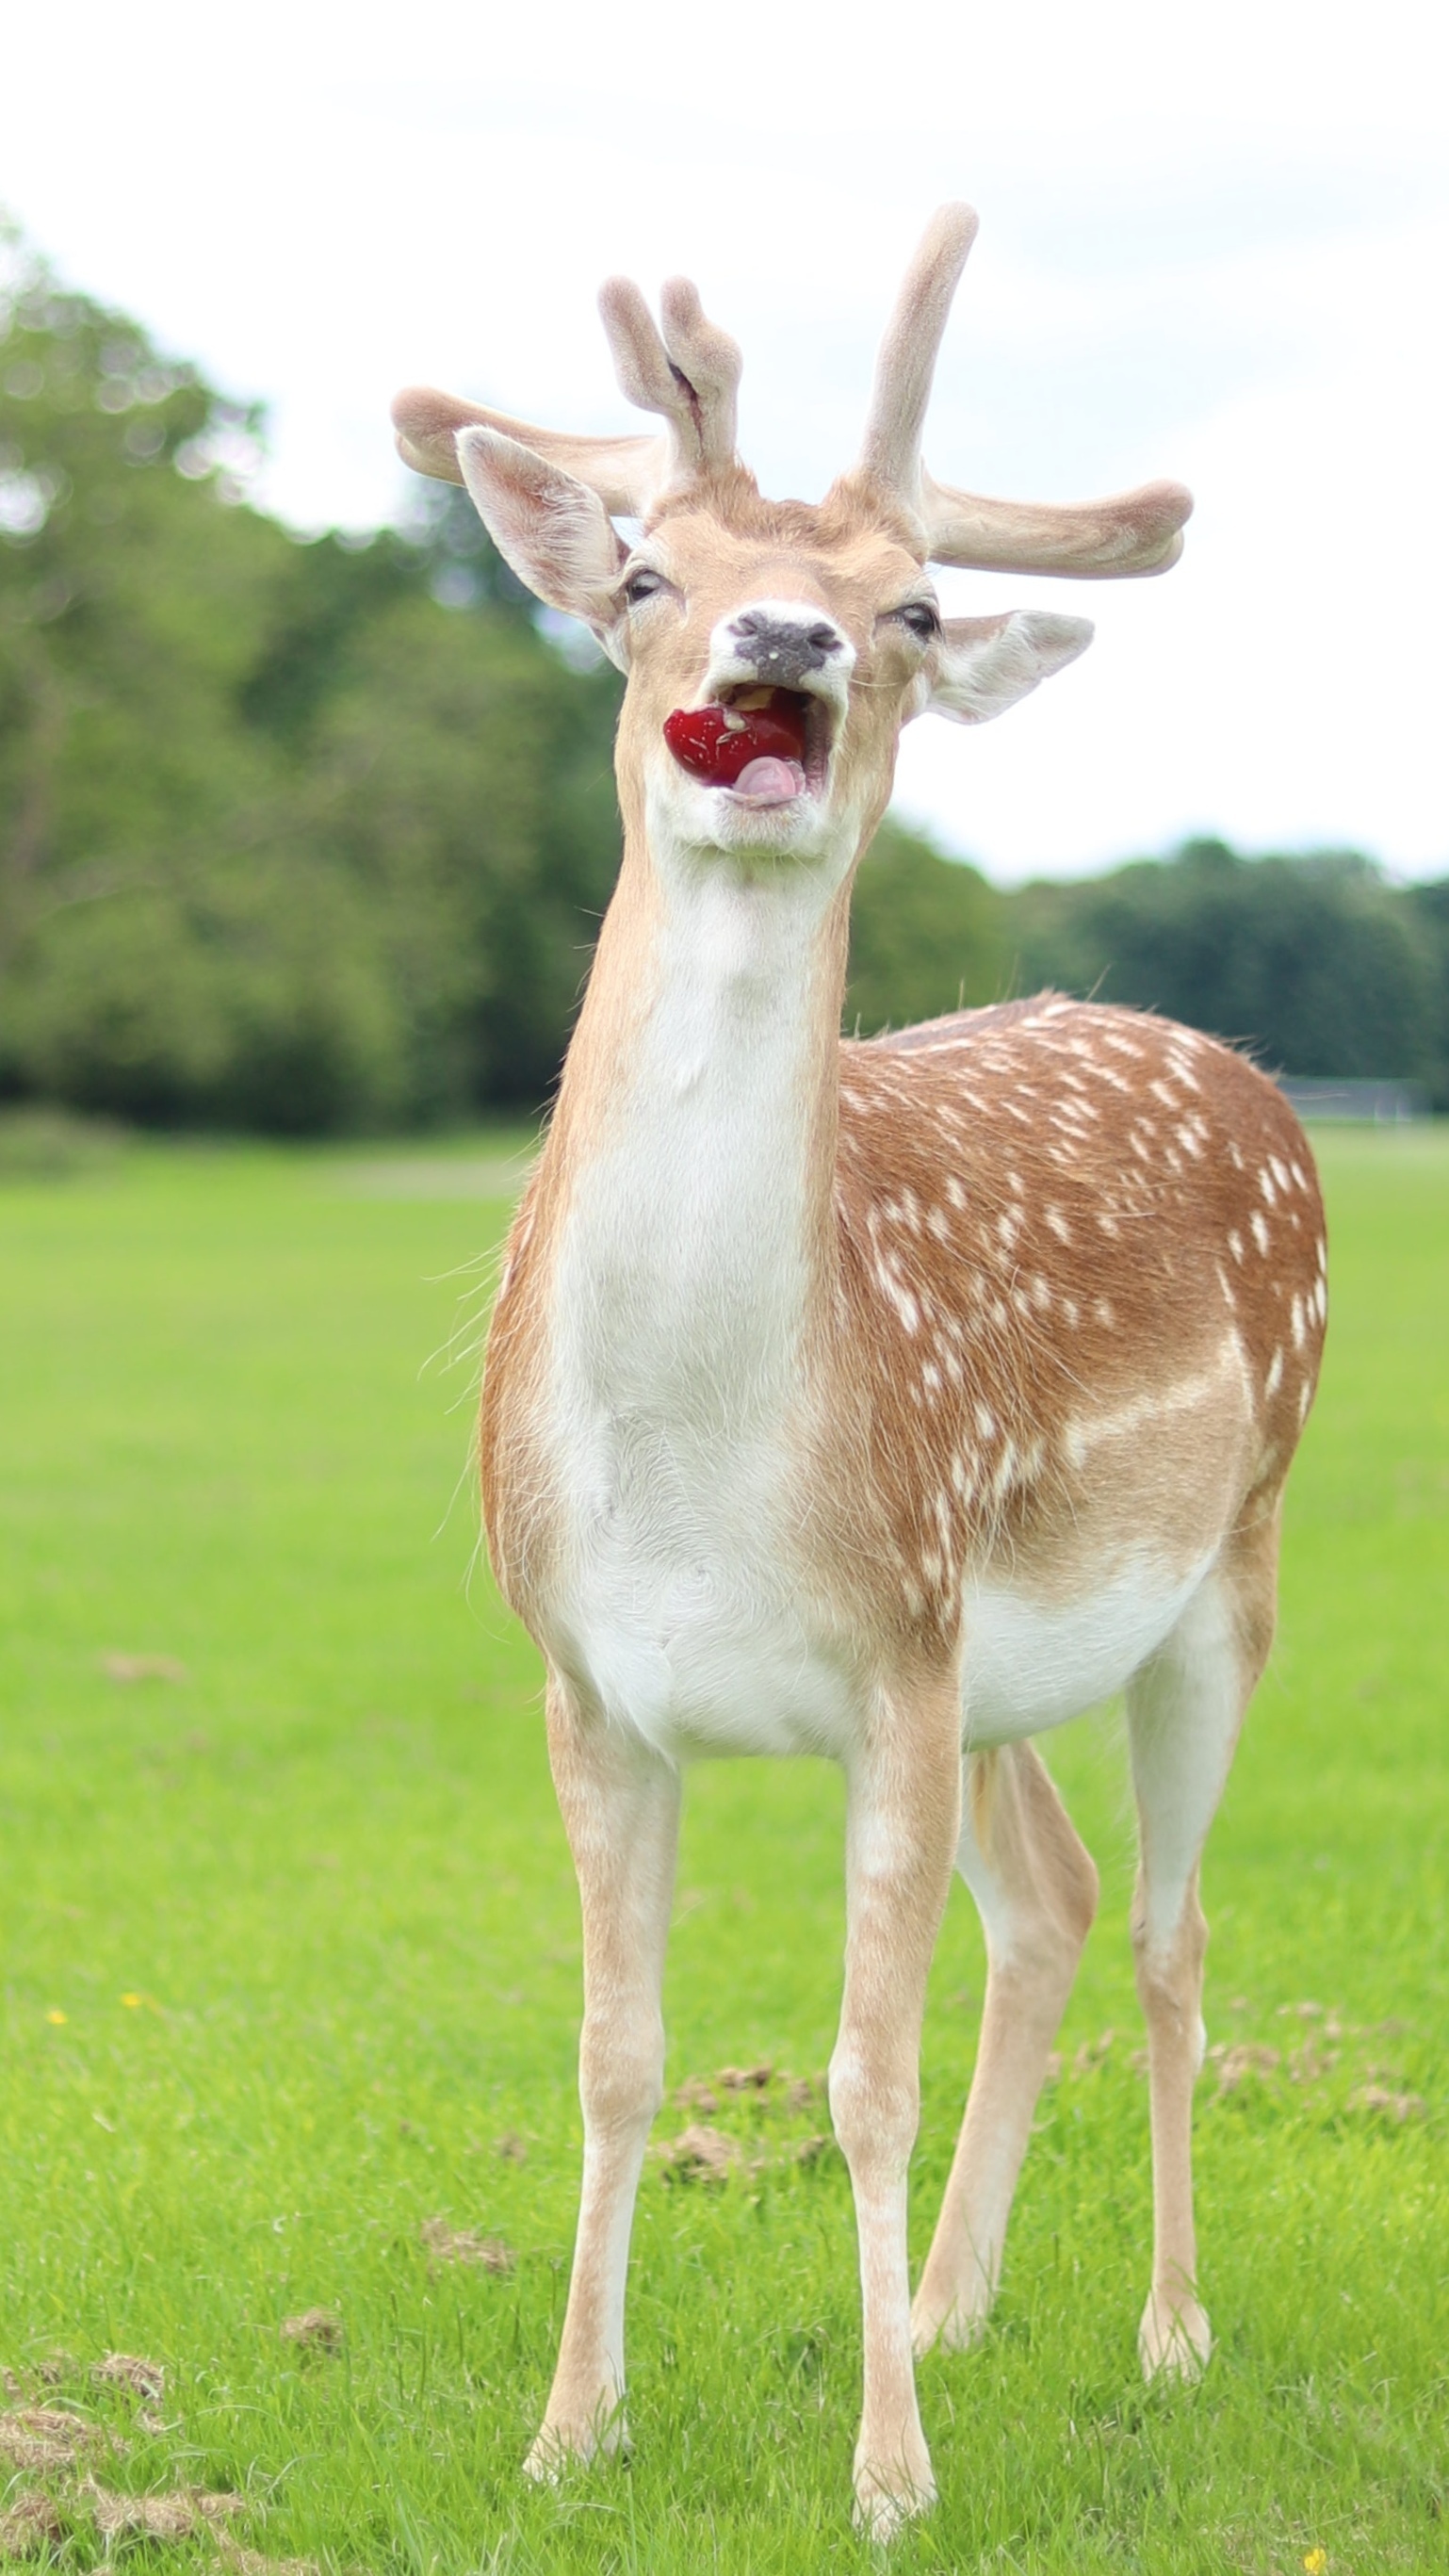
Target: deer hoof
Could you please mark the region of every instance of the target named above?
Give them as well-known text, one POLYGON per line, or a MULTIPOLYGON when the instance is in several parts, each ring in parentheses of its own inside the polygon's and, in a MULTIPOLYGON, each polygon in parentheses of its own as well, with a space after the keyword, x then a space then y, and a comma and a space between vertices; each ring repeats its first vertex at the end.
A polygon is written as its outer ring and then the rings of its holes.
POLYGON ((535 2483, 554 2486, 571 2472, 588 2466, 596 2457, 611 2456, 629 2448, 627 2427, 618 2411, 580 2424, 544 2423, 523 2462, 523 2474, 535 2483))
POLYGON ((853 2520, 856 2528, 875 2545, 887 2545, 909 2521, 928 2511, 936 2502, 936 2490, 928 2460, 923 2460, 918 2476, 905 2476, 899 2468, 888 2471, 878 2466, 864 2465, 856 2470, 853 2520))
POLYGON ((961 2300, 945 2310, 923 2307, 919 2299, 912 2311, 911 2325, 913 2350, 919 2359, 938 2346, 947 2352, 973 2349, 985 2336, 989 2318, 988 2306, 975 2307, 961 2300))
POLYGON ((1187 2296, 1174 2302, 1155 2290, 1149 2297, 1139 2332, 1139 2354, 1144 2377, 1150 2382, 1160 2378, 1191 2384, 1201 2378, 1212 2350, 1212 2336, 1206 2313, 1195 2299, 1187 2296))

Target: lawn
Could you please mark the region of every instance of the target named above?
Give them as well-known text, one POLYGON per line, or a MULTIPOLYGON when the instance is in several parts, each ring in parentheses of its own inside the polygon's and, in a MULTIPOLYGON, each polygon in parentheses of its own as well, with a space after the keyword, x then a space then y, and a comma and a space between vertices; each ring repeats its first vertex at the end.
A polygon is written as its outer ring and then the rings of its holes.
MULTIPOLYGON (((722 2183, 683 2180, 654 2158, 641 2196, 631 2299, 632 2459, 539 2495, 517 2473, 545 2394, 566 2282, 581 2126, 572 2082, 580 1958, 573 1880, 546 1773, 535 1658, 477 1561, 468 1453, 476 1335, 519 1139, 476 1138, 423 1154, 135 1147, 93 1172, 0 1182, 0 1956, 4 2019, 0 2175, 9 2498, 53 2496, 57 2557, 88 2571, 106 2548, 177 2569, 304 2560, 334 2571, 787 2571, 872 2564, 847 2521, 859 2344, 849 2191, 816 2093, 839 1997, 841 1786, 822 1764, 718 1764, 691 1778, 668 1993, 672 2085, 759 2063, 782 2071, 763 2089, 714 2089, 743 2154, 722 2183), (129 2531, 124 2498, 235 2490, 246 2511, 170 2542, 129 2531), (163 2392, 91 2376, 114 2351, 165 2364, 163 2392), (71 2421, 25 2434, 17 2410, 38 2403, 71 2421), (282 2328, 314 2308, 336 2323, 298 2337, 282 2328)), ((892 2569, 1360 2571, 1449 2567, 1449 1990, 1445 1891, 1449 1757, 1449 1134, 1321 1135, 1335 1259, 1327 1378, 1290 1491, 1281 1633, 1208 1855, 1210 2038, 1197 2115, 1201 2264, 1219 2348, 1198 2390, 1144 2392, 1134 2354, 1150 2244, 1146 2100, 1126 1929, 1132 1834, 1114 1715, 1066 1729, 1048 1755, 1103 1870, 1104 1896, 1024 2175, 997 2318, 982 2347, 922 2367, 941 2506, 892 2553, 892 2569)), ((983 1973, 970 1899, 955 1892, 931 1985, 912 2240, 924 2252, 970 2064, 983 1973)))

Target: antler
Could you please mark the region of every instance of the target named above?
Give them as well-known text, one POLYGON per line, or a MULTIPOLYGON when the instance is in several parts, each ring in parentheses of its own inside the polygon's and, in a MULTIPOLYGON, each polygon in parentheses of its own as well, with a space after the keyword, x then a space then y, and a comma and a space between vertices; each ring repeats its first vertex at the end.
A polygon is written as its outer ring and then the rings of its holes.
POLYGON ((400 452, 409 465, 436 478, 462 483, 455 434, 477 424, 500 432, 593 489, 610 513, 642 517, 664 493, 735 461, 736 394, 743 361, 736 343, 704 317, 696 288, 686 279, 670 279, 662 290, 662 337, 637 286, 615 278, 601 289, 600 308, 621 388, 635 406, 662 415, 668 425, 662 436, 589 437, 551 431, 427 388, 408 388, 391 408, 400 452))
POLYGON ((1094 578, 1147 574, 1168 568, 1182 552, 1181 529, 1192 509, 1191 495, 1179 484, 1158 481, 1117 497, 1080 505, 1028 504, 985 498, 936 482, 921 462, 920 445, 938 350, 954 293, 978 226, 973 209, 957 203, 937 210, 912 261, 882 342, 857 476, 899 503, 921 526, 929 559, 953 566, 1094 578))
POLYGON ((651 437, 591 437, 551 431, 432 389, 419 387, 402 391, 391 406, 398 448, 405 462, 423 474, 461 484, 464 479, 457 457, 456 433, 474 424, 498 431, 593 489, 610 513, 636 515, 642 507, 640 496, 657 476, 662 441, 651 437))
POLYGON ((936 210, 907 273, 879 351, 859 470, 919 517, 924 518, 920 444, 939 348, 955 292, 979 224, 973 208, 957 202, 936 210))
MULTIPOLYGON (((964 203, 938 209, 907 272, 880 350, 860 461, 846 480, 899 504, 917 524, 929 559, 962 567, 1102 578, 1158 572, 1177 560, 1192 498, 1178 483, 1156 482, 1114 498, 1078 505, 1023 504, 975 495, 935 481, 921 461, 921 440, 941 338, 978 221, 964 203)), ((633 282, 614 278, 601 289, 600 308, 622 391, 631 403, 664 419, 662 435, 593 438, 551 431, 426 388, 406 390, 392 407, 404 460, 423 473, 461 483, 455 434, 468 425, 491 427, 594 490, 609 513, 643 517, 665 494, 734 465, 740 350, 704 316, 696 288, 685 279, 668 280, 661 295, 661 329, 633 282)))
POLYGON ((625 278, 613 278, 600 289, 599 305, 621 389, 635 407, 660 414, 667 423, 660 491, 735 463, 736 397, 743 363, 737 344, 704 317, 697 289, 681 277, 667 281, 661 294, 662 336, 638 287, 625 278))

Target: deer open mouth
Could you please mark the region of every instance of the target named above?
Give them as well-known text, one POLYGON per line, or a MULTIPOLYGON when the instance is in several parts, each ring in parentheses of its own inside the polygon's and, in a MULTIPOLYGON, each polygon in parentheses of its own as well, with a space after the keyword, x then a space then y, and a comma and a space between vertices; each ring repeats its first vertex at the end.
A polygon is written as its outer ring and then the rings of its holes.
POLYGON ((676 761, 700 783, 727 790, 743 804, 756 807, 782 806, 808 790, 816 792, 824 785, 831 745, 831 710, 815 694, 776 687, 743 684, 723 691, 719 701, 698 708, 674 710, 663 725, 665 740, 676 761))

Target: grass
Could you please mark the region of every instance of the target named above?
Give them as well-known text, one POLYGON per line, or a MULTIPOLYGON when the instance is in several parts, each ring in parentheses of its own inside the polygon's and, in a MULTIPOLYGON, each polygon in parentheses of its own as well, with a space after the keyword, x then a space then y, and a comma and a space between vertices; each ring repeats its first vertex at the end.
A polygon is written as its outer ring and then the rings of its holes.
MULTIPOLYGON (((517 2468, 545 2395, 566 2281, 578 2158, 576 1902, 542 1750, 536 1659, 472 1561, 467 1369, 430 1368, 505 1214, 507 1139, 387 1173, 355 1154, 150 1148, 0 1189, 0 1952, 5 2037, 0 2094, 0 2364, 128 2441, 100 2474, 129 2495, 206 2485, 246 2495, 245 2546, 346 2571, 770 2571, 870 2564, 846 2514, 859 2356, 852 2228, 839 2158, 791 2153, 826 2117, 782 2091, 726 2098, 717 2123, 753 2143, 721 2186, 645 2178, 631 2291, 632 2459, 539 2496, 517 2468), (115 2348, 165 2361, 160 2409, 87 2375, 115 2348), (512 2248, 509 2272, 429 2251, 419 2231, 434 2218, 512 2248), (286 2340, 282 2322, 317 2304, 342 2321, 335 2348, 286 2340)), ((1064 1731, 1050 1757, 1104 1873, 1104 1896, 1023 2180, 997 2322, 979 2351, 929 2360, 921 2389, 943 2500, 892 2556, 899 2570, 1425 2570, 1446 2566, 1446 1847, 1449 1465, 1449 1137, 1323 1137, 1336 1269, 1327 1376, 1291 1490, 1280 1639, 1209 1852, 1211 2036, 1280 2053, 1225 2091, 1209 2066, 1197 2114, 1202 2271, 1220 2348, 1198 2391, 1144 2392, 1133 2353, 1150 2241, 1146 2106, 1126 1931, 1132 1836, 1112 1715, 1064 1731)), ((826 2062, 839 1986, 841 1792, 826 1766, 719 1764, 691 1779, 669 1986, 672 2081, 762 2059, 809 2077, 826 2062)), ((983 1971, 969 1899, 956 1892, 932 1981, 912 2235, 924 2251, 969 2068, 983 1971)), ((60 2559, 90 2569, 98 2541, 71 2474, 55 2470, 60 2559)), ((127 2542, 137 2564, 213 2565, 206 2538, 127 2542)))

